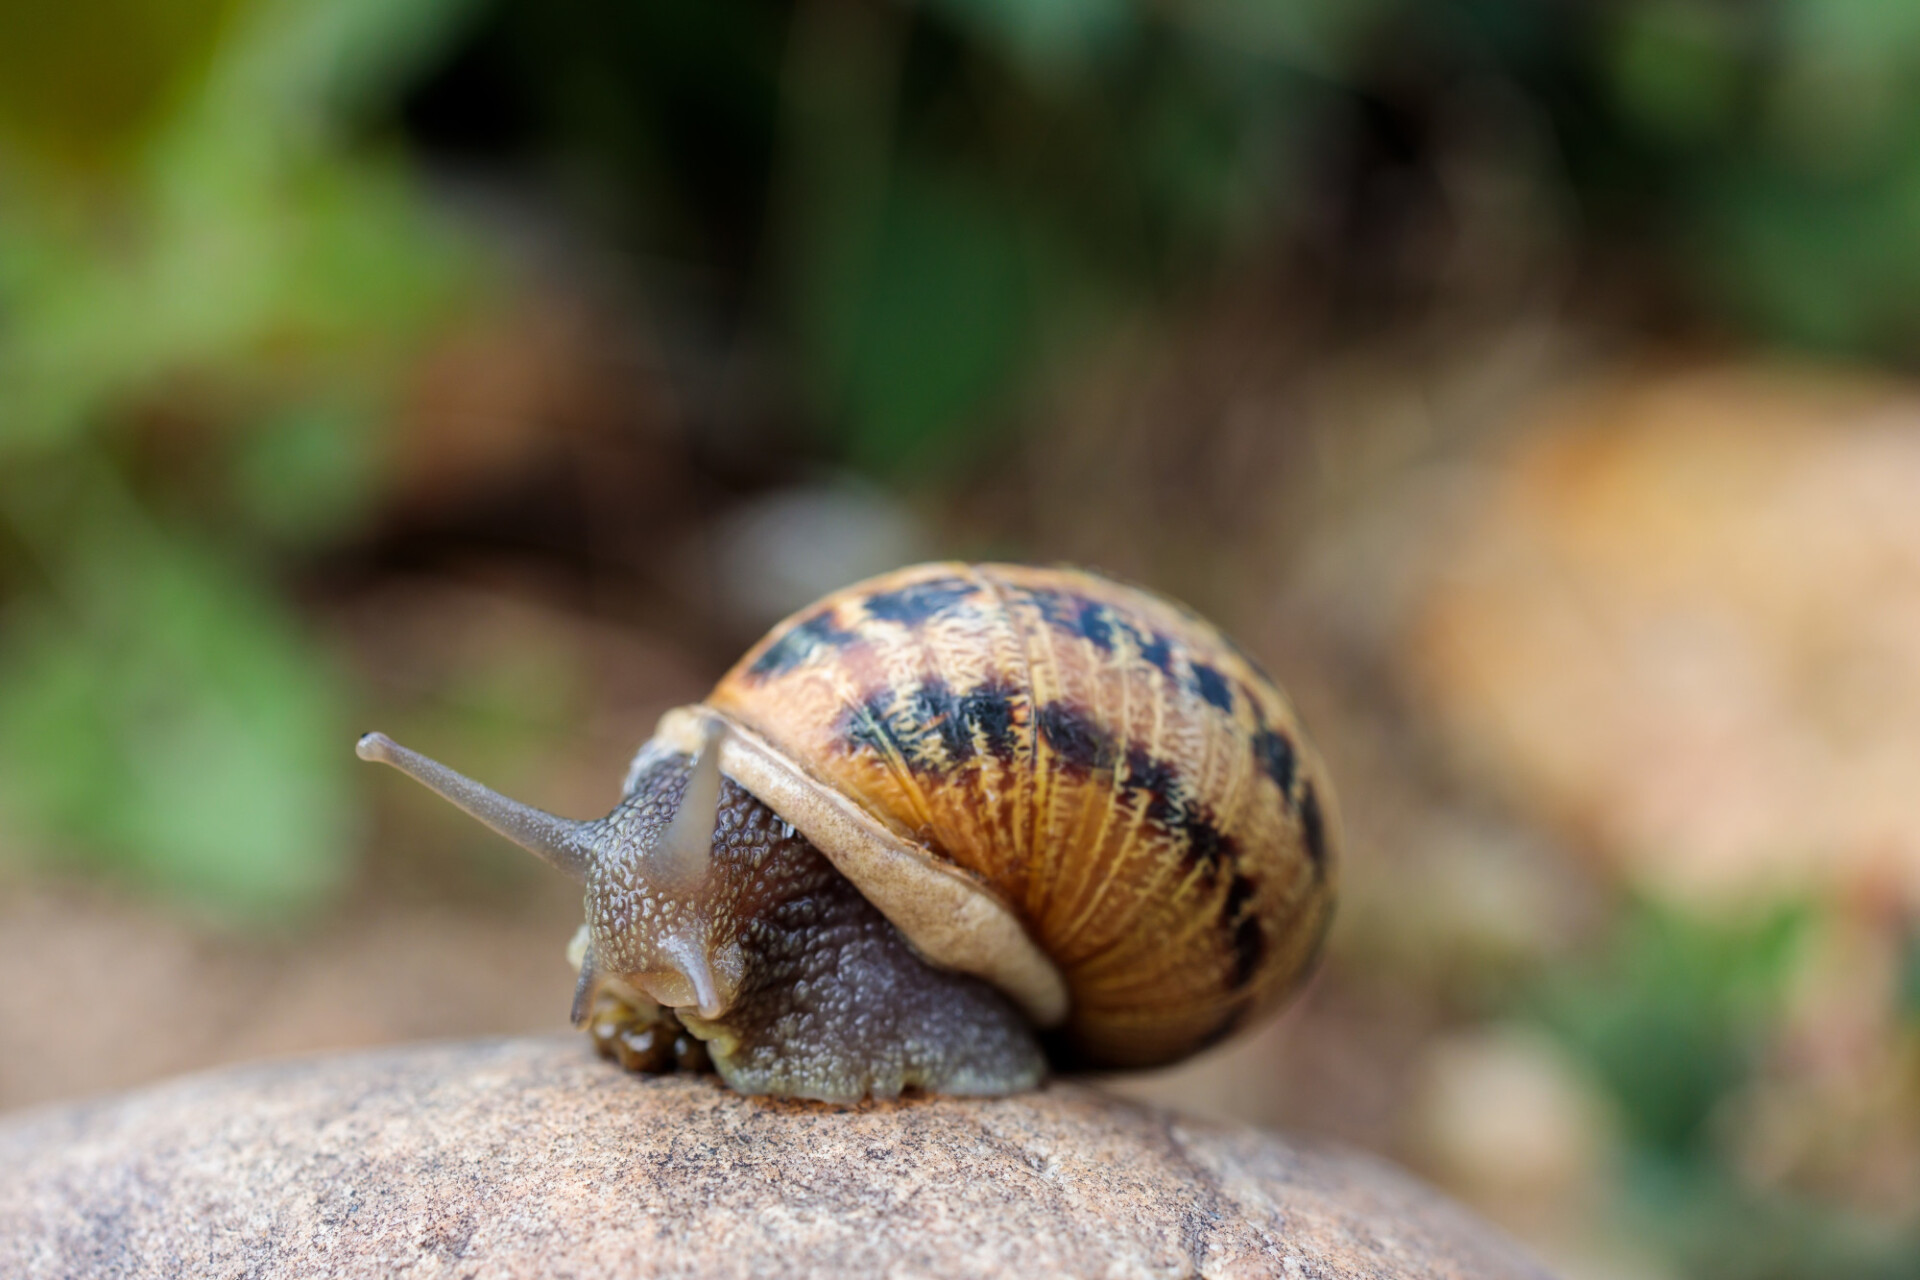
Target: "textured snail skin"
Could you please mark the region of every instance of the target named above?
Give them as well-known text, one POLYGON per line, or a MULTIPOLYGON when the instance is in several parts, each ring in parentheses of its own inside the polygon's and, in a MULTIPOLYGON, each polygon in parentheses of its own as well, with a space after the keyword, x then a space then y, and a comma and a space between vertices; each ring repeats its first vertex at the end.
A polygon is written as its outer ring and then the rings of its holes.
MULTIPOLYGON (((1047 1064, 1030 1028, 1008 1000, 979 978, 932 968, 917 958, 900 934, 820 853, 763 805, 730 781, 722 782, 709 876, 712 891, 692 908, 682 896, 659 893, 645 863, 679 804, 690 771, 687 756, 655 751, 620 809, 608 820, 622 835, 605 843, 586 874, 586 909, 590 939, 576 1021, 587 1022, 598 975, 667 974, 677 961, 659 949, 662 937, 685 938, 707 956, 722 992, 722 1009, 709 1019, 690 1007, 636 1010, 632 1016, 671 1037, 675 1019, 703 1041, 716 1069, 737 1090, 845 1102, 896 1095, 911 1086, 952 1094, 1004 1094, 1035 1086, 1047 1064)), ((596 1039, 611 1045, 621 1032, 597 1023, 596 1039)))
POLYGON ((1140 1067, 1174 1060, 1213 1042, 1284 1000, 1310 968, 1332 914, 1337 827, 1332 792, 1284 694, 1207 621, 1155 595, 1082 570, 946 563, 915 566, 837 592, 778 625, 723 678, 705 704, 765 738, 820 781, 966 873, 1012 912, 1066 978, 1072 1009, 1051 1047, 1070 1064, 1140 1067))

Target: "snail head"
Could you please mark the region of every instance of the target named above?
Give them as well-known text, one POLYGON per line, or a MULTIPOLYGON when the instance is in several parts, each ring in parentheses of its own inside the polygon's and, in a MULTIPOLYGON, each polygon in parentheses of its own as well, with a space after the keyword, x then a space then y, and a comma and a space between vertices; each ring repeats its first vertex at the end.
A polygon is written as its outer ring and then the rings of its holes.
POLYGON ((585 886, 589 940, 574 1017, 579 1021, 600 975, 622 978, 665 1006, 696 1011, 703 1019, 719 1018, 735 1000, 744 968, 726 877, 713 855, 722 791, 719 757, 725 727, 715 720, 706 726, 701 747, 689 763, 684 756, 650 775, 604 819, 568 820, 509 799, 377 732, 361 736, 355 748, 360 758, 393 766, 585 886), (683 777, 677 798, 671 794, 683 777))

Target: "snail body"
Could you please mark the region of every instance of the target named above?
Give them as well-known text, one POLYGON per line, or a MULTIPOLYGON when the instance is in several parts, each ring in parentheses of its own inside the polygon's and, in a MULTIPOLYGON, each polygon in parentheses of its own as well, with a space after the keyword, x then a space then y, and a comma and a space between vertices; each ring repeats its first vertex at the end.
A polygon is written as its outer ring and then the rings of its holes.
POLYGON ((620 807, 600 822, 575 823, 515 804, 375 734, 361 739, 360 754, 396 765, 583 881, 587 897, 574 1015, 609 1042, 683 1026, 739 1090, 847 1100, 914 1087, 991 1095, 1033 1086, 1048 1066, 1149 1067, 1187 1056, 1282 1002, 1309 969, 1332 913, 1337 825, 1327 781, 1283 693, 1206 621, 1154 595, 1081 570, 944 563, 910 567, 836 592, 775 626, 698 705, 671 710, 629 767, 620 807))

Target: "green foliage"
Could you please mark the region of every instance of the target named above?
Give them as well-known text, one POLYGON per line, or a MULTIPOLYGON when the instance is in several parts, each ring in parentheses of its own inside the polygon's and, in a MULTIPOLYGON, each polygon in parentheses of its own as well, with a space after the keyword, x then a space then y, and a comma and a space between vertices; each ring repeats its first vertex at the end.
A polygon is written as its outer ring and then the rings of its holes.
POLYGON ((934 7, 959 25, 1016 58, 1040 75, 1070 74, 1118 46, 1134 34, 1137 23, 1145 16, 1128 0, 935 0, 934 7))
POLYGON ((1725 131, 1737 111, 1743 51, 1736 46, 1741 32, 1725 7, 1693 0, 1646 0, 1621 7, 1606 56, 1607 70, 1620 108, 1636 127, 1658 140, 1674 143, 1700 142, 1725 131))
POLYGON ((51 165, 82 168, 110 164, 124 157, 204 71, 237 6, 236 0, 105 0, 73 5, 61 0, 0 0, 0 101, 0 138, 51 165))
POLYGON ((1630 912, 1604 956, 1590 968, 1556 973, 1546 980, 1541 998, 1548 1022, 1593 1068, 1618 1101, 1630 1140, 1651 1155, 1672 1161, 1699 1158, 1710 1138, 1715 1108, 1750 1076, 1806 923, 1804 912, 1784 912, 1756 922, 1721 925, 1648 905, 1630 912))
POLYGON ((772 212, 796 293, 788 308, 818 409, 848 459, 871 471, 904 477, 956 456, 1004 413, 1011 395, 1038 366, 1093 326, 1151 305, 1215 266, 1249 228, 1284 211, 1295 194, 1281 180, 1311 117, 1332 101, 1259 45, 1224 43, 1213 21, 1103 0, 1029 6, 953 2, 914 23, 878 18, 863 32, 829 32, 787 105, 794 201, 772 212), (864 93, 846 94, 847 72, 869 80, 864 93))
POLYGON ((879 214, 877 235, 814 250, 819 279, 808 331, 817 347, 817 368, 847 417, 847 454, 857 462, 878 469, 905 462, 924 463, 946 434, 976 420, 1025 358, 1032 303, 1028 250, 1019 216, 994 189, 960 179, 905 171, 895 173, 879 214))
POLYGON ((0 800, 14 832, 237 917, 297 908, 336 882, 352 847, 339 682, 271 583, 277 556, 337 533, 370 501, 378 470, 376 421, 410 344, 467 286, 477 259, 425 212, 396 159, 347 144, 338 122, 391 84, 413 52, 441 37, 462 6, 452 0, 339 4, 301 0, 172 5, 120 0, 102 7, 11 3, 0 22, 0 71, 0 179, 15 198, 0 204, 0 388, 0 800), (212 477, 135 468, 134 447, 157 420, 216 453, 212 477))
MULTIPOLYGON (((1004 423, 1022 385, 1100 324, 1153 309, 1225 268, 1245 244, 1281 244, 1311 205, 1342 194, 1315 189, 1366 146, 1382 146, 1393 164, 1444 168, 1449 157, 1419 149, 1451 88, 1490 82, 1534 90, 1522 136, 1548 136, 1562 151, 1535 179, 1570 174, 1572 203, 1591 202, 1590 233, 1643 240, 1704 313, 1792 343, 1911 358, 1920 259, 1910 235, 1920 174, 1920 9, 1878 0, 1788 0, 1769 6, 1689 0, 1543 6, 1528 0, 1459 0, 1449 3, 1216 0, 1162 7, 1131 0, 958 0, 636 6, 617 0, 501 0, 460 58, 468 96, 449 115, 486 100, 521 104, 506 143, 564 168, 611 231, 643 251, 714 272, 730 322, 774 340, 831 452, 895 480, 939 471, 1004 423), (1371 139, 1355 127, 1370 115, 1393 122, 1371 139)), ((1307 246, 1323 259, 1344 247, 1324 240, 1307 246)))
POLYGON ((240 917, 275 913, 302 904, 334 883, 352 830, 343 799, 340 725, 326 661, 250 574, 219 555, 150 527, 109 479, 76 476, 64 495, 47 494, 44 473, 33 481, 42 492, 8 494, 17 529, 33 521, 37 560, 55 587, 13 603, 0 659, 0 761, 9 806, 81 855, 218 912, 240 917))
POLYGON ((1902 951, 1899 984, 1900 1011, 1903 1021, 1911 1027, 1920 1027, 1920 929, 1914 929, 1907 934, 1902 951))
POLYGON ((1163 8, 1122 0, 946 0, 922 6, 878 0, 788 5, 712 0, 694 10, 602 0, 505 0, 460 65, 467 96, 445 109, 453 138, 478 101, 521 100, 531 136, 506 141, 620 177, 583 199, 617 239, 720 273, 733 322, 774 335, 819 430, 839 459, 897 480, 939 471, 995 428, 1028 376, 1094 326, 1155 305, 1218 269, 1234 249, 1287 215, 1303 193, 1292 178, 1316 120, 1339 100, 1322 78, 1384 5, 1278 7, 1242 0, 1163 8))
POLYGON ((1782 1013, 1785 993, 1815 918, 1808 909, 1790 908, 1746 920, 1716 920, 1642 903, 1629 910, 1597 958, 1541 978, 1534 997, 1537 1013, 1607 1089, 1627 1145, 1622 1209, 1637 1237, 1659 1245, 1691 1280, 1787 1280, 1830 1275, 1873 1278, 1911 1276, 1920 1265, 1920 1237, 1840 1208, 1753 1186, 1730 1163, 1726 1130, 1732 1105, 1752 1079, 1782 1013))
POLYGON ((1630 1170, 1628 1182, 1630 1222, 1641 1236, 1660 1242, 1680 1273, 1692 1280, 1808 1280, 1843 1276, 1851 1280, 1908 1280, 1920 1270, 1920 1237, 1836 1206, 1810 1203, 1788 1195, 1758 1193, 1711 1167, 1673 1168, 1641 1165, 1630 1170))
POLYGON ((1614 105, 1620 133, 1594 140, 1616 155, 1634 156, 1619 179, 1638 184, 1643 204, 1636 217, 1662 227, 1679 275, 1696 287, 1704 306, 1762 334, 1829 351, 1914 359, 1920 335, 1920 253, 1911 234, 1920 203, 1920 7, 1883 0, 1790 0, 1774 5, 1725 5, 1702 0, 1639 0, 1614 12, 1600 62, 1601 81, 1614 105))
POLYGON ((273 540, 293 545, 318 544, 355 526, 377 491, 379 414, 352 401, 315 395, 266 412, 234 439, 229 482, 238 520, 273 540))

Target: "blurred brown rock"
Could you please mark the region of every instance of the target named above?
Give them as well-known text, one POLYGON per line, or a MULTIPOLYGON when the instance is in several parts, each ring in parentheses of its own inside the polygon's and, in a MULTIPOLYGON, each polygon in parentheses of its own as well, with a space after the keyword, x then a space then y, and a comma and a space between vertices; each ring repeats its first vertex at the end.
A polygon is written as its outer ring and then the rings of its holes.
POLYGON ((0 1127, 0 1273, 12 1276, 436 1276, 1011 1275, 1544 1278, 1513 1246, 1406 1177, 1371 1158, 1174 1116, 1067 1083, 1009 1100, 918 1099, 851 1108, 739 1098, 708 1078, 633 1079, 598 1061, 572 1038, 459 1044, 229 1069, 102 1101, 24 1115, 0 1127))
POLYGON ((1920 904, 1920 515, 1920 398, 1910 386, 1803 369, 1735 365, 1627 379, 1564 399, 1530 419, 1519 441, 1480 477, 1463 526, 1432 541, 1441 547, 1403 661, 1454 750, 1517 802, 1595 850, 1644 890, 1710 905, 1789 892, 1836 891, 1920 904))

